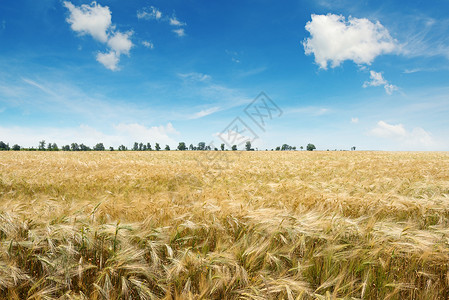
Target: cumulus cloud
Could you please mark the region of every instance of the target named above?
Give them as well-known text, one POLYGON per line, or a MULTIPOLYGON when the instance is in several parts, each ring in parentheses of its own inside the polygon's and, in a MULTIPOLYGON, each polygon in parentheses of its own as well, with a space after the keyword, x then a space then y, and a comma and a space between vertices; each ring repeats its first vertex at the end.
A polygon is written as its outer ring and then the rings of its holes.
POLYGON ((130 50, 133 46, 131 39, 132 31, 123 33, 115 30, 115 26, 112 25, 111 16, 112 14, 109 8, 110 7, 98 5, 95 1, 91 3, 91 5, 84 4, 78 7, 73 5, 71 2, 65 0, 64 5, 69 11, 71 15, 65 20, 71 25, 71 29, 82 35, 90 35, 95 39, 104 43, 108 46, 109 51, 104 53, 101 52, 97 53, 96 59, 108 69, 114 71, 118 70, 118 62, 119 64, 121 54, 129 55, 130 50))
POLYGON ((104 53, 99 52, 96 57, 97 61, 104 65, 107 69, 114 71, 118 70, 119 56, 116 52, 112 51, 108 51, 110 52, 104 53))
POLYGON ((311 21, 307 22, 305 28, 312 35, 301 44, 303 44, 306 55, 314 55, 315 61, 321 68, 327 69, 329 62, 332 68, 339 66, 344 60, 351 60, 357 64, 371 64, 374 59, 378 56, 385 53, 390 53, 397 50, 397 44, 386 28, 377 21, 374 23, 365 18, 360 18, 349 17, 347 21, 344 16, 331 14, 323 15, 318 15, 312 14, 311 21))
POLYGON ((434 146, 435 144, 431 134, 420 127, 416 127, 411 130, 407 130, 402 124, 393 125, 381 120, 377 124, 377 126, 370 131, 371 135, 381 138, 390 139, 400 143, 405 146, 411 146, 419 148, 426 148, 434 146))
POLYGON ((74 6, 71 2, 65 1, 64 5, 70 12, 70 16, 65 20, 70 24, 73 31, 77 32, 82 35, 88 34, 98 40, 102 42, 106 42, 108 38, 108 30, 111 25, 111 12, 107 6, 103 7, 95 2, 90 5, 84 4, 79 7, 74 6))
POLYGON ((359 118, 355 117, 356 118, 351 118, 351 123, 355 124, 359 123, 359 118))
POLYGON ((129 52, 133 45, 133 44, 130 39, 132 32, 120 33, 122 32, 115 32, 114 35, 110 37, 107 43, 108 46, 118 54, 124 54, 129 55, 129 52))
POLYGON ((370 81, 365 81, 363 85, 363 89, 364 88, 371 86, 381 86, 383 85, 385 90, 387 94, 391 95, 394 91, 398 89, 397 87, 393 85, 388 83, 388 81, 384 79, 382 73, 373 71, 371 69, 370 74, 370 81))

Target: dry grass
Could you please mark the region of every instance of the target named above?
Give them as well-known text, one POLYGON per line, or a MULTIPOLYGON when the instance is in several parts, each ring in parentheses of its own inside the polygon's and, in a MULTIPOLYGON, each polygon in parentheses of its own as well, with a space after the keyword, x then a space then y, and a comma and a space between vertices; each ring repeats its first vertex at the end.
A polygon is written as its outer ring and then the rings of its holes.
POLYGON ((215 179, 210 175, 219 171, 206 172, 195 160, 207 161, 204 153, 194 152, 0 152, 0 298, 17 299, 317 299, 449 299, 449 153, 283 152, 222 153, 215 162, 226 159, 231 163, 215 179))

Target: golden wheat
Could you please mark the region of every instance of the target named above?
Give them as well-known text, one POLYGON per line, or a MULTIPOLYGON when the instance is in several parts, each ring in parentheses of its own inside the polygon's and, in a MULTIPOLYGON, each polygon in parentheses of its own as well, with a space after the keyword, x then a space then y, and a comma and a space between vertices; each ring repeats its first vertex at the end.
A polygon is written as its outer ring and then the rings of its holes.
POLYGON ((290 299, 449 299, 449 153, 321 152, 172 152, 0 152, 0 298, 17 299, 290 299))

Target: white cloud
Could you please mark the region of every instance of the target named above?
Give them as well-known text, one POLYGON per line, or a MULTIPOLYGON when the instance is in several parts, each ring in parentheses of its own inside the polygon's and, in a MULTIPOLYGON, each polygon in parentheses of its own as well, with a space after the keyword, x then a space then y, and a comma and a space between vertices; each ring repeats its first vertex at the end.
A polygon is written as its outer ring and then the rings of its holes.
POLYGON ((377 126, 370 131, 371 135, 382 138, 390 139, 399 143, 405 146, 410 146, 418 148, 428 148, 434 146, 435 144, 431 134, 420 127, 413 128, 411 131, 406 130, 403 124, 399 124, 395 125, 389 124, 382 120, 377 123, 377 126))
POLYGON ((179 37, 181 37, 185 36, 185 32, 184 28, 180 28, 178 29, 171 30, 179 37))
POLYGON ((119 55, 117 52, 111 50, 107 53, 98 53, 96 58, 98 62, 99 62, 104 65, 107 69, 114 71, 118 71, 119 55))
POLYGON ((70 16, 66 20, 71 26, 72 30, 79 33, 83 35, 88 34, 98 40, 102 42, 106 42, 108 38, 108 30, 111 25, 111 12, 107 6, 102 6, 93 1, 91 5, 84 4, 79 7, 74 6, 71 2, 65 1, 64 5, 70 12, 70 16))
POLYGON ((192 73, 179 73, 178 76, 180 76, 182 78, 194 81, 197 81, 202 82, 207 81, 211 79, 211 76, 206 74, 194 72, 190 72, 192 73))
POLYGON ((211 108, 199 111, 192 115, 189 119, 198 119, 212 114, 220 110, 220 107, 213 107, 211 108))
POLYGON ((393 85, 388 83, 388 81, 384 79, 382 73, 373 71, 371 69, 370 73, 370 77, 371 81, 368 81, 364 82, 363 87, 364 88, 371 86, 379 86, 383 85, 385 90, 387 94, 391 95, 394 91, 398 89, 397 87, 393 85))
POLYGON ((386 53, 390 53, 397 49, 396 43, 387 30, 378 22, 374 23, 367 19, 349 17, 347 22, 344 16, 331 14, 323 15, 318 15, 312 14, 312 20, 306 23, 305 29, 312 35, 303 42, 306 55, 314 54, 316 63, 323 69, 327 69, 329 61, 332 68, 339 66, 344 60, 351 60, 358 64, 370 64, 379 55, 386 53))
POLYGON ((187 24, 182 22, 181 22, 174 16, 170 18, 169 19, 169 24, 173 26, 184 26, 187 24))
POLYGON ((96 60, 102 64, 108 69, 115 71, 119 69, 118 64, 120 60, 120 55, 123 54, 129 55, 129 51, 133 46, 131 39, 132 31, 130 31, 123 33, 116 31, 111 21, 111 12, 107 6, 101 6, 94 1, 90 5, 84 4, 79 7, 74 6, 71 2, 65 0, 64 5, 70 12, 70 16, 66 20, 71 26, 72 30, 83 35, 88 34, 94 38, 106 44, 109 48, 109 52, 105 53, 99 52, 96 57, 96 60))
POLYGON ((146 48, 153 49, 154 49, 154 44, 150 41, 142 41, 142 45, 146 47, 146 48))
POLYGON ((351 118, 351 123, 355 124, 359 123, 359 118, 355 117, 356 118, 351 118))
POLYGON ((162 15, 162 13, 160 10, 153 6, 148 7, 150 8, 145 8, 140 11, 137 12, 137 15, 138 19, 145 19, 149 20, 153 19, 157 20, 161 19, 162 15))
POLYGON ((13 144, 18 144, 25 147, 37 147, 39 141, 44 140, 48 142, 55 143, 60 147, 75 142, 79 144, 83 143, 91 147, 100 142, 104 143, 108 147, 110 146, 117 147, 122 144, 129 147, 135 142, 151 142, 153 146, 156 141, 162 145, 169 144, 171 147, 177 145, 176 141, 171 137, 179 134, 169 122, 167 125, 148 127, 141 124, 133 123, 129 124, 125 123, 121 123, 109 128, 107 133, 87 125, 80 125, 79 127, 65 128, 46 128, 14 127, 0 127, 0 135, 4 141, 13 144))
POLYGON ((129 55, 129 52, 133 45, 133 44, 130 39, 131 35, 132 37, 132 32, 120 33, 122 32, 117 32, 111 37, 110 37, 107 43, 110 48, 114 50, 117 54, 117 55, 124 54, 129 55))
POLYGON ((182 27, 186 25, 186 23, 181 21, 177 19, 177 17, 173 15, 172 17, 163 17, 163 13, 157 8, 153 6, 149 6, 151 7, 145 8, 137 12, 137 15, 138 19, 153 20, 157 20, 161 21, 166 22, 171 26, 178 27, 177 29, 172 30, 178 37, 182 37, 186 35, 185 33, 185 29, 184 28, 178 28, 181 27, 182 27))
POLYGON ((163 125, 159 126, 147 127, 138 123, 126 124, 121 124, 114 126, 114 128, 119 136, 126 136, 128 141, 152 141, 157 142, 161 144, 168 144, 172 146, 176 144, 175 140, 170 135, 179 135, 179 131, 178 133, 171 123, 164 126, 163 125))

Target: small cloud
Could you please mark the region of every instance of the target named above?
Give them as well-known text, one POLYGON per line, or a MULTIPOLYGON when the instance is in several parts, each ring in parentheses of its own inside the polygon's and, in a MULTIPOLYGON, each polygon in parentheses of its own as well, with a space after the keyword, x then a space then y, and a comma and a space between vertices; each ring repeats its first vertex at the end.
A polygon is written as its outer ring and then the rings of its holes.
POLYGON ((356 118, 351 118, 351 123, 355 124, 359 123, 359 118, 355 117, 356 118))
POLYGON ((378 22, 374 23, 365 18, 360 18, 349 17, 347 21, 344 16, 332 14, 322 15, 311 14, 311 21, 307 22, 305 27, 311 36, 302 42, 306 55, 314 54, 315 62, 323 69, 327 69, 329 61, 332 68, 339 66, 344 60, 351 60, 357 64, 370 64, 378 56, 385 53, 390 53, 398 48, 395 41, 385 27, 378 22))
POLYGON ((388 81, 384 79, 382 73, 373 71, 371 69, 370 74, 370 81, 365 81, 363 85, 363 89, 364 88, 371 86, 379 86, 383 85, 385 90, 388 95, 391 95, 394 91, 399 89, 397 87, 393 85, 388 83, 388 81))
POLYGON ((107 53, 98 53, 96 58, 98 62, 99 62, 104 65, 107 69, 114 71, 118 71, 119 55, 114 51, 110 51, 107 53))
POLYGON ((180 73, 177 75, 181 77, 181 78, 190 80, 194 81, 198 81, 202 82, 207 81, 211 79, 211 76, 206 74, 194 72, 190 72, 192 73, 180 73))
POLYGON ((140 19, 153 20, 151 19, 160 20, 162 17, 162 13, 160 10, 153 6, 150 6, 150 7, 142 9, 142 10, 137 12, 137 18, 140 19))
POLYGON ((109 38, 107 44, 111 49, 115 51, 117 55, 124 54, 129 55, 129 52, 133 45, 133 44, 130 39, 133 33, 131 32, 122 33, 120 32, 116 32, 113 36, 109 38))
POLYGON ((154 49, 154 44, 150 41, 143 41, 142 44, 144 46, 147 48, 152 49, 154 49))
POLYGON ((220 110, 220 107, 214 107, 204 110, 202 110, 192 115, 189 119, 198 119, 212 114, 220 110))
POLYGON ((184 28, 180 28, 178 29, 171 30, 179 37, 181 37, 185 36, 185 32, 184 28))
MULTIPOLYGON (((186 23, 181 21, 177 19, 177 17, 173 15, 172 17, 163 17, 163 13, 157 8, 153 6, 149 6, 151 7, 145 8, 137 12, 137 15, 138 19, 153 20, 157 20, 161 21, 166 22, 171 26, 178 27, 182 27, 186 25, 186 23)), ((185 35, 185 29, 183 28, 179 28, 172 30, 178 37, 186 36, 185 35)))
POLYGON ((174 16, 170 18, 169 19, 169 24, 172 26, 180 26, 178 27, 184 26, 187 24, 180 21, 174 16))

